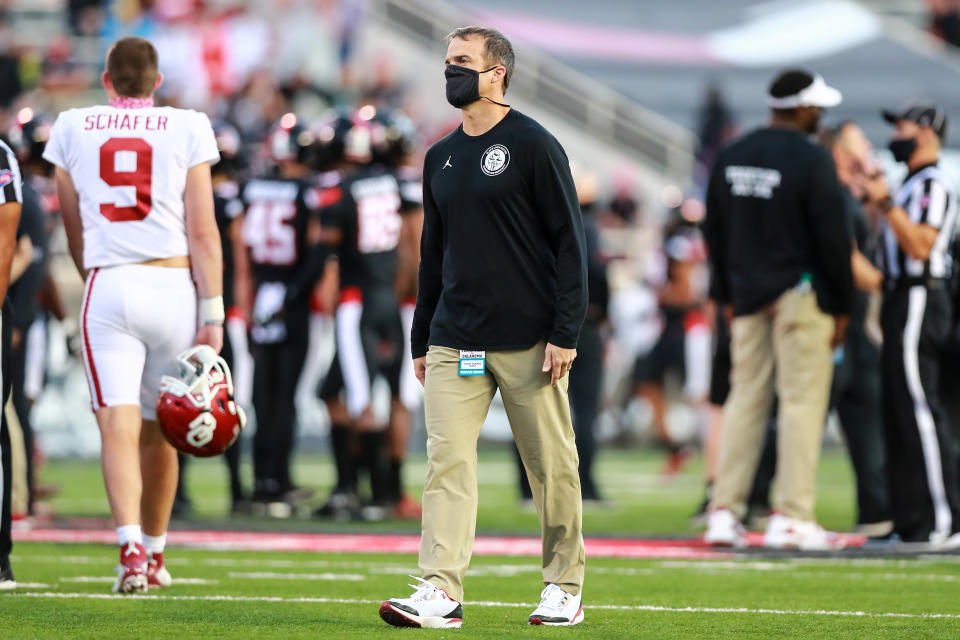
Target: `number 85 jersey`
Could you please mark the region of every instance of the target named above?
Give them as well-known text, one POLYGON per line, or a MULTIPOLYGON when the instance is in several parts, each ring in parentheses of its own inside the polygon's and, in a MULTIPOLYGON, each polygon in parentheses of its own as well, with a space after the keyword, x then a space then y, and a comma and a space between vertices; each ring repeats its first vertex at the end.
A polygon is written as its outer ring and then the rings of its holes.
POLYGON ((209 120, 204 113, 167 107, 120 108, 103 105, 64 111, 57 117, 42 157, 68 172, 78 193, 83 232, 85 269, 188 255, 183 197, 188 169, 200 164, 219 161, 217 145, 209 120))

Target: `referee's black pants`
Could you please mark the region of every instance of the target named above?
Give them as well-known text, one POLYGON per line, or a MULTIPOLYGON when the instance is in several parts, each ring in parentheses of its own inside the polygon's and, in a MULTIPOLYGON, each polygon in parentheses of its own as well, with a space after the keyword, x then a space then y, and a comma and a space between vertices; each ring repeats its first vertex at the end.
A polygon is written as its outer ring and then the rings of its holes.
POLYGON ((958 487, 956 442, 939 400, 939 357, 951 327, 952 305, 948 289, 934 282, 928 285, 900 286, 885 293, 881 316, 884 342, 882 353, 882 377, 884 420, 888 461, 888 479, 895 532, 905 541, 926 541, 945 537, 960 530, 960 491, 958 487))
POLYGON ((0 497, 0 564, 6 564, 12 548, 11 526, 12 522, 11 503, 12 474, 11 445, 9 430, 6 417, 6 412, 2 410, 11 391, 10 366, 10 360, 9 356, 11 345, 12 315, 9 302, 5 300, 2 307, 2 315, 0 315, 0 378, 2 378, 2 396, 0 404, 0 459, 0 467, 2 467, 2 491, 0 497))

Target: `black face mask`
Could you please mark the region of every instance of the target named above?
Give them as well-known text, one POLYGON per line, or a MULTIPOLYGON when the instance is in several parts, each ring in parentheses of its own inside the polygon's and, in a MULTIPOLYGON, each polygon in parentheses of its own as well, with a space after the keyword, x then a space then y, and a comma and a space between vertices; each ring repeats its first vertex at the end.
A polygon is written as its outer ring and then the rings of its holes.
MULTIPOLYGON (((457 108, 461 108, 481 99, 479 91, 479 75, 494 70, 497 65, 483 71, 478 71, 458 65, 448 64, 445 69, 446 87, 446 98, 451 105, 457 108)), ((501 106, 508 106, 485 97, 482 98, 501 106)))
POLYGON ((892 139, 888 146, 896 162, 907 162, 917 148, 917 140, 914 138, 892 139))

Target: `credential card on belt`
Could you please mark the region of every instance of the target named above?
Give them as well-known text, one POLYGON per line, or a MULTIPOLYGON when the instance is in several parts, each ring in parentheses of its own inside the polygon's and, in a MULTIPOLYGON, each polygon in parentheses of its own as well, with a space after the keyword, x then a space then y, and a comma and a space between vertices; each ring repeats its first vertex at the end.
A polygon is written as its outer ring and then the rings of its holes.
POLYGON ((459 365, 459 376, 481 376, 485 374, 485 351, 478 351, 460 350, 459 365))

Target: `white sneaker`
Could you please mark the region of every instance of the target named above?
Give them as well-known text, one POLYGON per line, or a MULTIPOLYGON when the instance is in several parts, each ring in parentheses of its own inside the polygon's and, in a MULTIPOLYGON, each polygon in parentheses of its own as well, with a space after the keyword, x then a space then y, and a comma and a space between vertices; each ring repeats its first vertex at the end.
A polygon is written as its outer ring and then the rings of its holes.
POLYGON ((744 529, 740 521, 729 509, 719 508, 709 512, 707 519, 707 530, 704 536, 704 542, 711 546, 732 547, 742 547, 745 543, 745 534, 744 529))
POLYGON ((930 534, 930 544, 933 549, 939 551, 952 551, 960 549, 960 533, 956 533, 950 536, 939 536, 935 533, 930 534))
POLYGON ((540 604, 529 617, 529 624, 534 625, 569 626, 577 624, 583 621, 584 617, 581 594, 573 595, 568 593, 555 584, 548 584, 542 592, 540 604))
POLYGON ((409 597, 384 601, 381 605, 379 612, 382 619, 390 625, 401 627, 442 628, 460 628, 462 624, 462 605, 449 597, 445 591, 420 578, 411 575, 420 585, 408 585, 416 591, 409 597))
POLYGON ((764 536, 764 547, 779 549, 820 550, 830 550, 841 549, 846 546, 845 538, 839 534, 827 531, 816 522, 799 520, 775 512, 771 517, 764 536))

